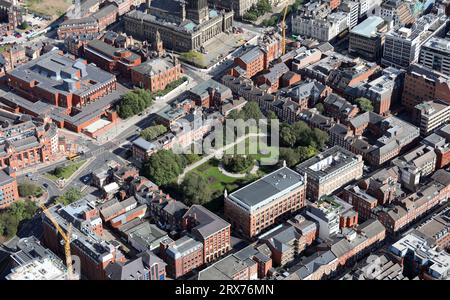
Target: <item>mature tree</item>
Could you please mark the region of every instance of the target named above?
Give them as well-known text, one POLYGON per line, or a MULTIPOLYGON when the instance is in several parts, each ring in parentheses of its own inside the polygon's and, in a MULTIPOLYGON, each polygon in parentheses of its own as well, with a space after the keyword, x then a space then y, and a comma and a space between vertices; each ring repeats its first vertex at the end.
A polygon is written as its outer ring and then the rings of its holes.
POLYGON ((140 134, 141 137, 148 141, 152 141, 153 140, 157 137, 167 132, 167 128, 163 125, 154 125, 143 130, 140 134))
POLYGON ((19 196, 23 197, 27 197, 32 196, 38 197, 42 195, 42 188, 30 182, 23 182, 25 183, 20 183, 18 186, 19 196))
POLYGON ((286 161, 287 166, 290 167, 294 166, 299 163, 300 159, 300 156, 298 152, 297 154, 297 151, 291 148, 287 148, 283 147, 281 148, 280 149, 280 160, 283 161, 283 160, 286 161))
POLYGON ((317 149, 311 146, 309 146, 303 147, 305 146, 301 146, 296 149, 296 151, 299 156, 299 162, 302 162, 314 156, 318 153, 317 149))
POLYGON ((143 89, 136 89, 123 95, 120 103, 117 110, 120 118, 125 119, 141 112, 145 110, 152 103, 152 99, 151 94, 147 91, 143 89))
POLYGON ((238 110, 232 110, 227 116, 226 118, 231 120, 235 120, 240 118, 240 114, 238 110))
POLYGON ((257 14, 256 14, 252 11, 248 11, 243 15, 243 19, 245 20, 252 21, 256 21, 258 17, 257 14))
POLYGON ((14 203, 8 208, 0 213, 0 235, 4 236, 9 238, 16 234, 20 222, 27 219, 31 219, 34 215, 37 209, 37 205, 32 201, 18 201, 14 203))
POLYGON ((283 125, 280 132, 280 138, 281 144, 285 146, 292 147, 295 145, 297 138, 293 129, 291 125, 283 125))
POLYGON ((68 205, 79 200, 83 197, 83 193, 79 190, 73 187, 70 187, 63 195, 59 196, 56 200, 57 203, 60 203, 64 205, 68 205))
POLYGON ((257 3, 256 7, 259 14, 259 15, 263 15, 265 13, 270 12, 272 11, 272 7, 269 1, 270 0, 259 0, 257 3))
POLYGON ((186 61, 191 62, 197 65, 203 66, 205 63, 205 59, 202 53, 199 52, 194 50, 190 50, 192 51, 182 53, 180 56, 180 58, 185 60, 186 61))
POLYGON ((27 23, 29 22, 23 21, 19 26, 20 29, 25 30, 29 28, 31 26, 27 23))
POLYGON ((252 156, 248 155, 247 156, 241 155, 224 155, 223 159, 222 160, 224 167, 224 168, 230 172, 237 173, 241 173, 247 170, 254 164, 254 159, 252 156))
POLYGON ((373 111, 374 108, 373 107, 372 103, 369 99, 362 97, 358 98, 355 101, 360 109, 364 112, 373 111))
POLYGON ((206 179, 202 176, 198 174, 194 173, 188 173, 184 179, 181 185, 181 189, 184 195, 190 204, 202 204, 206 203, 211 200, 212 195, 212 191, 206 179))
POLYGON ((324 111, 325 111, 324 106, 322 103, 318 103, 314 106, 322 115, 324 111))
POLYGON ((315 141, 319 149, 323 148, 328 141, 329 140, 329 136, 326 132, 321 130, 317 128, 314 128, 312 131, 314 141, 315 141))
POLYGON ((182 172, 185 165, 183 160, 180 155, 175 155, 172 151, 168 150, 160 150, 151 156, 143 168, 143 174, 146 176, 158 185, 164 185, 168 184, 177 178, 182 172))
POLYGON ((194 163, 199 160, 200 160, 200 156, 198 154, 192 153, 188 153, 183 155, 186 161, 186 164, 189 165, 194 163))
POLYGON ((263 116, 263 115, 257 102, 255 101, 250 101, 245 104, 245 105, 240 112, 240 118, 247 120, 252 119, 257 121, 258 122, 263 116))

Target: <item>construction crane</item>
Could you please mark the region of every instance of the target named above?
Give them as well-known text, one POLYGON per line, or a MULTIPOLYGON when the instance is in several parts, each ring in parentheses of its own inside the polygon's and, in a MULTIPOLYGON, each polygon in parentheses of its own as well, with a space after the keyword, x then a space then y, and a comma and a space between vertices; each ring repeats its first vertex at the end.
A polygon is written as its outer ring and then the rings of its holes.
POLYGON ((284 8, 283 16, 281 24, 282 36, 282 54, 283 56, 286 52, 286 21, 285 23, 288 7, 290 5, 286 5, 285 10, 284 8))
POLYGON ((64 240, 64 246, 66 262, 67 272, 68 270, 68 277, 69 281, 74 279, 71 253, 70 244, 70 239, 72 232, 72 225, 70 222, 68 226, 67 232, 64 232, 61 228, 58 223, 55 219, 50 211, 42 204, 41 207, 43 211, 45 214, 55 227, 64 240))

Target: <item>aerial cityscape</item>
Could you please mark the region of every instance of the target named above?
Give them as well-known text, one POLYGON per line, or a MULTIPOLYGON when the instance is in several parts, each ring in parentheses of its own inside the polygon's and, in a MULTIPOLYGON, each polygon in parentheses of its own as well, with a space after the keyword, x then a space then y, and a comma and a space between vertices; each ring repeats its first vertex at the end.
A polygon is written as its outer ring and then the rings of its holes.
MULTIPOLYGON (((287 280, 450 280, 450 13, 450 0, 0 0, 0 280, 133 280, 208 281, 261 280, 264 285, 225 287, 224 294, 273 294, 271 282, 287 280)), ((184 286, 180 294, 197 293, 184 286)), ((208 295, 206 287, 197 294, 208 295)))

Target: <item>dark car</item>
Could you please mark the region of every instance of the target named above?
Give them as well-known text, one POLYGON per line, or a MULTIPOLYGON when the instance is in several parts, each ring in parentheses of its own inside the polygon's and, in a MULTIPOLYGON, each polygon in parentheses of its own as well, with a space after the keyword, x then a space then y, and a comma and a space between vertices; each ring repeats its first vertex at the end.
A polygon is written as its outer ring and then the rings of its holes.
POLYGON ((48 184, 46 183, 45 183, 42 185, 46 188, 48 188, 48 184))

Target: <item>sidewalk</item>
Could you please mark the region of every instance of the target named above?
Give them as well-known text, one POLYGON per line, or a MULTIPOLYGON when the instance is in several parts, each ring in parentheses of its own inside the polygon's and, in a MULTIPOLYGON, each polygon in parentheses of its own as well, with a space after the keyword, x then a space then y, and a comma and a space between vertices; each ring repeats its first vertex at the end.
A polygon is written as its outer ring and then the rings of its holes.
POLYGON ((21 176, 26 174, 29 173, 37 173, 41 170, 57 164, 62 162, 67 161, 66 156, 62 156, 62 157, 54 161, 44 162, 46 163, 40 163, 37 165, 33 166, 23 169, 18 170, 16 173, 17 176, 21 176))
POLYGON ((246 139, 250 137, 257 137, 264 136, 267 134, 257 133, 250 133, 240 137, 232 143, 224 146, 214 151, 208 155, 204 157, 198 161, 190 165, 185 168, 182 174, 180 174, 176 182, 180 185, 183 180, 186 174, 194 169, 210 160, 210 159, 214 157, 218 158, 223 156, 223 152, 228 149, 240 143, 246 139))
POLYGON ((185 74, 184 76, 188 77, 188 83, 183 84, 173 90, 164 96, 155 99, 154 103, 144 111, 142 116, 135 115, 127 119, 118 119, 116 125, 112 128, 100 138, 96 140, 97 144, 101 145, 110 141, 113 141, 125 131, 140 122, 146 118, 150 115, 158 111, 168 104, 172 100, 179 96, 185 91, 190 89, 196 85, 196 82, 189 76, 185 74))

